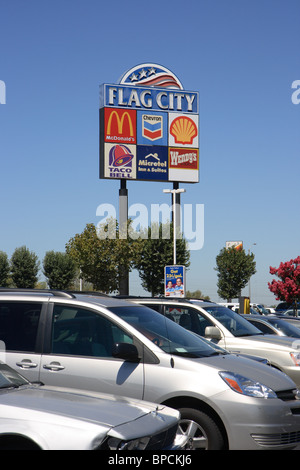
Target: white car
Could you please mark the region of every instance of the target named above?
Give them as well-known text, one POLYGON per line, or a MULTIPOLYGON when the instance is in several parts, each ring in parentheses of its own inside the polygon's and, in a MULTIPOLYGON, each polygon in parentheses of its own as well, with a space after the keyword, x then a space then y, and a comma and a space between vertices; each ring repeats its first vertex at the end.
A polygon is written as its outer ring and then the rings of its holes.
POLYGON ((173 444, 178 426, 179 416, 178 412, 165 406, 109 395, 92 393, 73 389, 71 390, 31 383, 5 364, 0 363, 0 450, 131 450, 176 449, 173 444))

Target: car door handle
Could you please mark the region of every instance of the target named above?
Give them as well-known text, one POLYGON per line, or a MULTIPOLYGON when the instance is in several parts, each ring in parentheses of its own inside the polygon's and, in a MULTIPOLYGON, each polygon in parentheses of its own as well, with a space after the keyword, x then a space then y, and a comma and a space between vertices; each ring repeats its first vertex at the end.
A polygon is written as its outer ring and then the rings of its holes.
POLYGON ((39 365, 29 360, 24 360, 20 362, 17 362, 16 364, 17 366, 23 369, 26 369, 35 368, 39 365))
POLYGON ((65 369, 65 367, 59 363, 57 362, 50 362, 52 363, 43 365, 43 368, 48 370, 57 371, 65 369))

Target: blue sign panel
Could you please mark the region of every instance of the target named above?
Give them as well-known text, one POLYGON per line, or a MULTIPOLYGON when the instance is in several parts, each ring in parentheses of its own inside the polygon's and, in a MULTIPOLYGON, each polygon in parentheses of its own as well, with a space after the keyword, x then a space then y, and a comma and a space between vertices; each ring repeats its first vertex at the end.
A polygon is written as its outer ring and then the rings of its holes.
POLYGON ((156 113, 144 111, 137 111, 137 143, 144 145, 159 145, 168 146, 168 113, 156 113))
POLYGON ((170 89, 154 88, 148 88, 135 86, 104 84, 100 88, 100 108, 105 107, 124 107, 132 109, 138 109, 179 112, 194 113, 198 113, 198 93, 181 90, 179 91, 170 89))
POLYGON ((168 147, 150 145, 152 146, 137 145, 137 179, 146 180, 159 180, 168 181, 168 147))

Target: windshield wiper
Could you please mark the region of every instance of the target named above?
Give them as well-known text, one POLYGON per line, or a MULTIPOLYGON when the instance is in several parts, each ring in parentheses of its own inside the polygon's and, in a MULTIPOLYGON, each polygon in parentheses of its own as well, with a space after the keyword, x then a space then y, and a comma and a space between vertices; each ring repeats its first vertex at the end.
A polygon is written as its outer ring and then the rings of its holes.
POLYGON ((199 355, 189 352, 185 351, 187 352, 174 351, 170 351, 169 354, 175 355, 183 357, 194 358, 198 358, 199 356, 199 355))
POLYGON ((260 332, 256 333, 249 333, 238 335, 235 336, 237 337, 244 337, 255 336, 264 335, 264 333, 260 332))
POLYGON ((1 386, 0 385, 0 389, 10 389, 19 388, 19 385, 15 384, 6 384, 1 386))
POLYGON ((171 354, 183 357, 192 358, 201 358, 212 357, 212 356, 228 354, 227 352, 219 351, 208 352, 200 351, 198 353, 194 353, 186 351, 187 352, 173 351, 172 351, 168 354, 171 354))
POLYGON ((209 357, 219 355, 227 355, 230 353, 226 351, 215 351, 211 353, 207 356, 209 357))

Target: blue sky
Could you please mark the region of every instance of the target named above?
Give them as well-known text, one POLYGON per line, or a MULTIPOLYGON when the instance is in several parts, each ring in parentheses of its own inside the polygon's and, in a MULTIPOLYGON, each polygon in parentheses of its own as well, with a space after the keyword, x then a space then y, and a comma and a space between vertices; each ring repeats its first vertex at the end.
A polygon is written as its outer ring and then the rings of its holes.
MULTIPOLYGON (((6 84, 6 104, 0 104, 1 212, 0 250, 11 256, 16 247, 25 245, 42 260, 47 250, 64 251, 66 242, 77 233, 82 232, 87 223, 99 223, 96 210, 100 204, 109 203, 118 208, 119 181, 99 180, 99 131, 98 126, 99 84, 114 83, 129 69, 140 63, 148 62, 164 65, 178 76, 186 90, 200 91, 200 180, 198 184, 182 184, 186 191, 181 200, 183 204, 204 204, 204 247, 191 253, 191 266, 187 274, 187 289, 199 289, 213 300, 218 300, 216 283, 215 258, 228 240, 243 240, 245 250, 253 249, 258 270, 251 280, 252 300, 270 305, 277 302, 266 286, 272 278, 268 268, 299 255, 299 190, 300 106, 292 103, 292 82, 300 79, 299 56, 300 31, 299 26, 300 0, 201 0, 140 2, 136 1, 64 0, 0 0, 1 22, 0 80, 6 84)), ((171 184, 128 182, 129 204, 169 203, 163 189, 171 184)), ((130 280, 130 294, 141 294, 139 278, 134 272, 130 280)))

